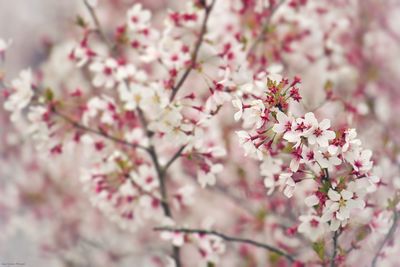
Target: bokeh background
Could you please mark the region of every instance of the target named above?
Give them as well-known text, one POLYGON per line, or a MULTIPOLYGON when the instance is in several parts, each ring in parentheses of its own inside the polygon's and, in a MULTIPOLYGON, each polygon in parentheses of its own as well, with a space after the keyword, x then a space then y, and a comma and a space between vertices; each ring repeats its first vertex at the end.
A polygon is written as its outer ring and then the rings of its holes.
MULTIPOLYGON (((11 125, 6 114, 0 109, 1 162, 0 167, 0 193, 3 197, 0 203, 0 266, 4 263, 23 263, 27 266, 52 266, 110 266, 118 259, 119 266, 132 266, 132 262, 136 262, 137 266, 150 266, 141 255, 143 248, 136 250, 144 239, 136 238, 135 244, 126 233, 93 209, 88 200, 80 193, 78 181, 69 183, 61 182, 63 201, 79 201, 80 205, 75 205, 73 209, 57 210, 62 205, 56 202, 58 192, 54 189, 58 186, 53 184, 49 190, 41 181, 40 173, 22 171, 22 166, 27 163, 33 150, 27 149, 14 155, 4 155, 3 150, 13 137, 8 135, 11 125), (41 239, 54 238, 54 233, 68 233, 58 241, 51 240, 50 243, 59 242, 66 247, 65 254, 43 254, 43 248, 37 240, 41 239), (36 221, 25 215, 25 210, 16 208, 21 201, 33 202, 37 203, 43 200, 43 205, 36 205, 38 216, 53 217, 55 222, 32 223, 36 221), (35 187, 37 192, 42 192, 51 197, 43 199, 36 195, 27 194, 22 197, 11 184, 16 181, 28 188, 35 187), (86 233, 87 237, 81 237, 79 243, 71 249, 70 234, 75 233, 86 233), (70 230, 79 225, 79 231, 70 230), (77 195, 68 195, 71 191, 77 195), (96 235, 100 230, 102 235, 96 235), (95 220, 96 226, 92 227, 95 220), (8 199, 8 203, 3 200, 8 199)), ((87 14, 81 0, 0 0, 0 38, 7 40, 12 38, 12 46, 7 52, 7 58, 2 68, 9 79, 16 76, 22 68, 39 66, 47 56, 49 45, 74 34, 69 29, 78 14, 87 14)), ((372 85, 371 99, 376 117, 371 124, 360 124, 363 140, 372 148, 381 144, 368 142, 386 131, 392 140, 399 141, 399 124, 394 115, 400 111, 400 90, 398 86, 400 79, 400 43, 398 39, 400 35, 400 6, 397 1, 382 1, 382 5, 377 1, 366 0, 371 8, 376 3, 376 9, 365 10, 367 19, 372 21, 369 36, 365 39, 371 43, 371 65, 379 69, 378 83, 372 85), (378 29, 382 19, 387 25, 384 35, 380 30, 374 31, 374 24, 378 29), (380 84, 384 84, 386 90, 379 92, 380 84)), ((320 73, 324 63, 305 66, 301 65, 302 59, 294 57, 287 60, 302 74, 304 87, 311 88, 305 92, 305 99, 310 106, 316 106, 321 101, 314 89, 323 87, 325 76, 315 77, 315 73, 320 73)), ((353 97, 350 93, 356 91, 355 75, 353 69, 341 69, 333 75, 344 85, 339 88, 351 104, 353 97), (347 81, 353 85, 349 90, 346 86, 347 81)), ((70 162, 61 163, 54 159, 41 159, 50 177, 60 165, 74 166, 73 157, 70 162)), ((155 9, 175 5, 180 1, 143 1, 145 4, 155 9)), ((336 114, 335 108, 327 108, 326 117, 334 118, 336 114)), ((79 175, 71 170, 64 178, 79 175)), ((127 0, 122 2, 127 6, 136 1, 127 0)), ((397 173, 385 173, 386 176, 397 177, 397 173)), ((30 204, 19 206, 29 208, 30 204)), ((356 106, 361 110, 364 106, 356 106)), ((382 170, 386 168, 383 162, 382 170)))

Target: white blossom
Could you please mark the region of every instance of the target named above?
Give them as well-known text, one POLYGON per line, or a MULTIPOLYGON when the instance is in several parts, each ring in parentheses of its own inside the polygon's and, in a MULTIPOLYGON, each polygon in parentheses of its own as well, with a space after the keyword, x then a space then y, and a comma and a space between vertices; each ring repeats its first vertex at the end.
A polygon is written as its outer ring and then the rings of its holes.
POLYGON ((24 108, 28 106, 34 95, 32 88, 33 79, 32 74, 30 69, 26 69, 28 70, 23 70, 20 74, 19 78, 12 81, 12 89, 13 91, 11 95, 9 96, 4 104, 4 108, 12 113, 11 118, 12 121, 16 121, 19 117, 21 112, 24 108))

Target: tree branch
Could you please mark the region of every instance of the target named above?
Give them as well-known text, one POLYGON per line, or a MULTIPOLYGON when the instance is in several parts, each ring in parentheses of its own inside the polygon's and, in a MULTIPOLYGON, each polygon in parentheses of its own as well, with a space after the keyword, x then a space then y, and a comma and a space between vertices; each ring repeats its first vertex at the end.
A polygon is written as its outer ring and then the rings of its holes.
POLYGON ((273 246, 256 241, 249 239, 230 236, 213 230, 195 229, 183 228, 161 227, 157 227, 153 230, 157 231, 182 232, 180 233, 195 234, 193 233, 201 234, 217 236, 228 242, 243 243, 251 245, 257 247, 262 248, 275 253, 284 257, 290 262, 294 262, 295 258, 289 254, 273 246))
POLYGON ((202 43, 204 39, 204 36, 207 30, 207 23, 211 12, 216 1, 217 0, 213 0, 211 4, 210 5, 205 7, 205 15, 202 24, 200 34, 197 41, 195 45, 194 51, 191 58, 191 62, 189 67, 186 70, 178 82, 174 87, 171 94, 170 99, 171 103, 174 99, 177 93, 180 89, 188 77, 189 75, 196 65, 197 57, 202 43))
POLYGON ((377 263, 379 257, 382 250, 385 246, 393 237, 397 229, 398 221, 399 217, 399 213, 395 210, 393 212, 393 222, 389 231, 380 245, 372 261, 371 266, 371 267, 375 267, 377 263))
POLYGON ((148 152, 148 148, 138 144, 131 143, 127 141, 111 135, 103 131, 96 130, 83 125, 73 119, 62 113, 57 110, 53 107, 51 111, 53 113, 61 118, 76 128, 77 128, 86 132, 89 132, 100 136, 104 138, 115 142, 120 144, 134 148, 138 148, 143 150, 148 152))
POLYGON ((186 146, 187 145, 184 145, 180 147, 180 148, 172 157, 165 165, 162 170, 165 174, 166 173, 169 167, 174 163, 176 159, 178 159, 181 155, 186 146))
POLYGON ((95 11, 91 5, 89 4, 87 0, 83 0, 83 2, 91 17, 96 28, 95 30, 96 30, 102 40, 106 43, 110 50, 114 50, 115 49, 115 45, 113 45, 111 41, 107 38, 107 36, 104 31, 102 27, 95 11))
POLYGON ((257 38, 254 42, 250 47, 247 53, 247 56, 252 55, 254 51, 260 42, 262 42, 265 38, 268 32, 268 29, 272 18, 274 14, 285 1, 286 0, 281 0, 280 2, 273 7, 270 8, 270 13, 266 20, 263 24, 262 27, 261 32, 257 38))
MULTIPOLYGON (((156 169, 157 175, 160 185, 160 190, 163 201, 161 203, 164 213, 167 217, 172 218, 172 214, 171 209, 169 205, 168 196, 165 180, 166 169, 161 167, 159 162, 157 153, 152 143, 151 142, 151 138, 154 134, 148 128, 148 124, 144 114, 142 110, 139 107, 137 110, 142 126, 146 133, 146 135, 149 139, 150 143, 148 150, 149 154, 156 169)), ((180 248, 176 246, 173 246, 173 257, 175 261, 176 267, 181 267, 180 254, 180 248)))
POLYGON ((338 247, 338 240, 339 234, 338 229, 336 232, 335 230, 333 237, 332 236, 333 244, 332 253, 330 261, 330 267, 334 267, 335 265, 335 261, 337 253, 338 247))

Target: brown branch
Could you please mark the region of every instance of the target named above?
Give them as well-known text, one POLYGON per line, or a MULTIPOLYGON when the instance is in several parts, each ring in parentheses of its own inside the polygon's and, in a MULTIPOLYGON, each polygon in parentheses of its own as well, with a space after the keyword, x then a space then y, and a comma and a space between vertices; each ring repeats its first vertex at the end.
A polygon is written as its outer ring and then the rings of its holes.
POLYGON ((330 261, 330 267, 334 267, 335 265, 335 261, 338 249, 338 240, 339 234, 338 230, 336 231, 335 231, 332 238, 333 242, 332 253, 330 261))
POLYGON ((257 48, 258 44, 264 40, 268 32, 268 27, 269 29, 270 23, 272 18, 275 13, 279 8, 285 1, 286 0, 281 0, 279 3, 272 7, 271 5, 270 9, 270 13, 265 22, 263 23, 261 31, 257 38, 254 42, 250 47, 247 53, 247 56, 250 56, 254 51, 257 48))
POLYGON ((72 125, 73 126, 78 129, 98 135, 104 138, 115 142, 123 145, 131 147, 136 149, 137 148, 141 149, 148 152, 148 148, 144 146, 137 144, 131 143, 127 141, 111 135, 103 131, 93 129, 83 125, 73 119, 62 113, 57 110, 53 107, 51 111, 53 113, 72 125))
POLYGON ((145 190, 145 189, 136 182, 134 180, 130 175, 129 173, 126 173, 124 174, 127 179, 129 179, 129 180, 136 189, 138 189, 141 194, 149 196, 157 200, 161 202, 159 203, 163 203, 166 200, 161 199, 150 192, 145 190))
POLYGON ((389 231, 380 245, 372 261, 371 266, 371 267, 375 267, 377 263, 379 257, 382 250, 385 246, 393 237, 397 229, 398 222, 399 216, 398 212, 395 209, 393 212, 393 222, 391 227, 389 231))
POLYGON ((172 157, 165 165, 163 168, 163 172, 166 173, 169 167, 174 163, 176 159, 178 159, 181 155, 186 146, 187 145, 184 145, 180 147, 180 148, 172 157))
POLYGON ((182 233, 193 234, 198 233, 196 234, 201 234, 217 236, 221 238, 226 241, 239 243, 243 243, 251 245, 257 247, 262 248, 275 253, 284 257, 290 262, 294 262, 295 258, 289 254, 277 248, 270 245, 249 239, 229 236, 225 234, 212 230, 197 229, 181 228, 161 227, 157 227, 153 230, 157 231, 181 232, 182 233))
POLYGON ((116 46, 112 44, 112 43, 107 37, 101 25, 97 15, 93 7, 89 4, 87 0, 83 0, 83 2, 91 17, 96 28, 95 30, 99 35, 102 40, 107 44, 108 48, 112 51, 114 51, 116 46))
MULTIPOLYGON (((150 143, 148 150, 149 154, 156 169, 158 180, 159 180, 161 196, 163 201, 161 202, 164 213, 167 217, 172 218, 172 214, 171 209, 169 205, 168 196, 165 180, 166 171, 161 166, 159 162, 157 153, 151 141, 151 137, 153 136, 153 132, 148 129, 148 124, 144 114, 142 110, 139 107, 137 110, 142 126, 146 133, 146 135, 149 139, 150 143)), ((176 246, 173 246, 173 257, 175 261, 177 267, 181 267, 180 254, 180 248, 176 246)))
POLYGON ((172 90, 172 92, 170 98, 171 103, 174 99, 177 93, 180 89, 188 77, 189 75, 196 65, 196 63, 199 51, 202 43, 204 39, 204 36, 207 30, 207 23, 211 12, 216 1, 217 0, 213 0, 211 4, 210 5, 205 7, 205 15, 202 24, 200 34, 197 41, 195 45, 194 51, 191 58, 191 62, 189 67, 186 70, 180 79, 177 83, 172 90))

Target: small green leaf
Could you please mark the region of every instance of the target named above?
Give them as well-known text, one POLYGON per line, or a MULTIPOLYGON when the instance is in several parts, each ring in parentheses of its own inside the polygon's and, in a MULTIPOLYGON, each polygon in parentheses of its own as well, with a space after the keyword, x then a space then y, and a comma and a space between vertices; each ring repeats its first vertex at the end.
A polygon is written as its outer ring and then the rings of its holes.
POLYGON ((78 25, 79 27, 86 28, 87 26, 87 25, 84 19, 79 15, 78 14, 75 21, 76 25, 78 25))
POLYGON ((329 181, 322 181, 323 184, 319 191, 323 193, 327 193, 331 187, 331 185, 329 181))
POLYGON ((260 221, 264 221, 268 214, 266 210, 265 209, 261 209, 259 210, 258 210, 256 214, 256 218, 260 221))
POLYGON ((313 249, 317 254, 321 260, 324 260, 325 254, 325 245, 323 241, 320 241, 313 243, 312 247, 313 249))
POLYGON ((288 153, 288 154, 292 152, 293 150, 293 144, 289 143, 288 143, 286 147, 281 151, 284 153, 288 153))
POLYGON ((357 241, 361 241, 367 237, 371 230, 370 229, 368 226, 364 226, 362 227, 361 227, 357 230, 356 235, 356 239, 357 241))
POLYGON ((50 102, 53 101, 54 97, 54 95, 53 91, 49 88, 48 87, 45 91, 44 95, 45 99, 46 102, 50 102))
POLYGON ((282 256, 274 252, 270 252, 269 255, 269 262, 273 265, 274 265, 278 263, 281 257, 282 256))

